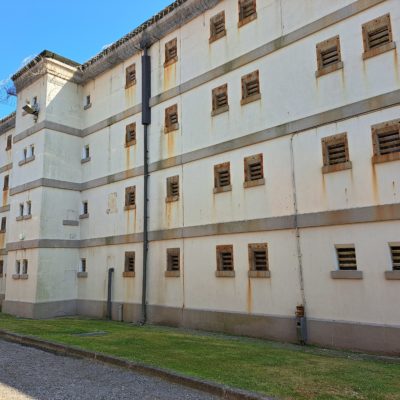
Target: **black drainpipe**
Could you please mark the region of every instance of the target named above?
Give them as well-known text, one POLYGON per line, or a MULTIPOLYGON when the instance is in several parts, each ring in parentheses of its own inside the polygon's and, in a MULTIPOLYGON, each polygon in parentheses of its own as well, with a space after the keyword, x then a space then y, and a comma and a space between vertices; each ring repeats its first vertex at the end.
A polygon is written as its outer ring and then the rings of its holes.
POLYGON ((109 268, 108 271, 108 285, 107 304, 107 318, 111 320, 112 318, 112 278, 113 276, 114 268, 109 268))
POLYGON ((144 52, 142 56, 142 124, 144 127, 144 136, 143 140, 144 146, 144 191, 143 202, 144 200, 143 209, 143 269, 142 292, 142 301, 141 324, 145 324, 147 320, 147 310, 146 306, 147 298, 147 270, 148 248, 148 180, 149 176, 148 171, 148 127, 151 123, 151 109, 150 105, 151 89, 151 65, 147 47, 144 47, 144 52))

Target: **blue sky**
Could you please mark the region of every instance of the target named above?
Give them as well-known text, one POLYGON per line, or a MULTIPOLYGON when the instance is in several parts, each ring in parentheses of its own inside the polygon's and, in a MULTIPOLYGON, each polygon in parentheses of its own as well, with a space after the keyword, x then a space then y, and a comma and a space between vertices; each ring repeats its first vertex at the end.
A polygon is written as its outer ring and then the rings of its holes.
MULTIPOLYGON (((4 80, 17 71, 25 61, 46 49, 81 63, 87 60, 102 50, 102 47, 115 41, 170 4, 174 0, 38 0, 1 0, 0 12, 1 16, 0 31, 0 81, 4 80)), ((0 118, 12 112, 14 108, 0 103, 0 118)))

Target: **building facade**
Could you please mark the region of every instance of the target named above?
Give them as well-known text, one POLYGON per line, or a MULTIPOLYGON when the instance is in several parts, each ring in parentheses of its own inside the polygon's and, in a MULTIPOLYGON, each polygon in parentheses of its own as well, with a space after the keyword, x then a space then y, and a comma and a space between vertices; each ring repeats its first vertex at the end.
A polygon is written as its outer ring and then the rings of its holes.
POLYGON ((0 292, 3 312, 31 318, 78 314, 117 319, 181 326, 296 342, 299 328, 295 313, 305 311, 307 343, 391 354, 400 353, 400 74, 396 44, 400 37, 400 6, 397 0, 220 0, 178 0, 166 9, 83 65, 46 51, 12 77, 19 97, 16 113, 0 121, 0 178, 3 183, 0 292))

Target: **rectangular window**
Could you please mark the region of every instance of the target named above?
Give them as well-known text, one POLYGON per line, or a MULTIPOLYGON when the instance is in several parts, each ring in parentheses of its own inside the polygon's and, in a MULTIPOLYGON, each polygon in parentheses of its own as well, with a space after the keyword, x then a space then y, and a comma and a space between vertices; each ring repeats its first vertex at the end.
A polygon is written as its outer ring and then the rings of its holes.
POLYGON ((9 175, 5 175, 4 178, 3 187, 3 191, 5 191, 9 189, 9 175))
POLYGON ((349 158, 349 154, 347 137, 347 133, 344 133, 322 138, 321 143, 322 143, 323 165, 322 172, 325 173, 333 172, 351 168, 352 166, 349 158))
POLYGON ((400 244, 395 244, 397 245, 390 245, 390 249, 392 262, 392 269, 398 271, 400 271, 400 244))
POLYGON ((177 104, 175 104, 165 109, 165 127, 164 132, 166 133, 180 129, 179 128, 178 112, 178 108, 177 104))
POLYGON ((177 51, 177 38, 175 38, 165 44, 165 60, 164 67, 166 67, 176 62, 177 62, 178 58, 177 51))
POLYGON ((251 156, 244 158, 244 164, 245 178, 244 187, 248 187, 262 185, 265 183, 264 177, 263 166, 263 154, 259 154, 251 156))
POLYGON ((336 245, 336 249, 338 265, 338 269, 341 270, 357 270, 356 253, 356 251, 354 245, 336 245))
POLYGON ((21 262, 20 260, 16 260, 15 269, 15 273, 18 275, 22 274, 21 273, 21 262))
POLYGON ((374 154, 372 160, 373 163, 387 162, 389 161, 400 160, 400 120, 395 120, 372 126, 372 137, 374 154))
POLYGON ((22 203, 20 203, 19 208, 19 217, 23 217, 24 213, 24 204, 22 203))
POLYGON ((12 146, 12 136, 11 135, 7 136, 7 138, 6 151, 11 150, 12 146))
POLYGON ((266 271, 269 269, 268 262, 268 245, 265 243, 261 243, 257 244, 248 244, 249 258, 249 262, 250 270, 257 271, 266 271))
POLYGON ((256 0, 239 0, 238 4, 239 8, 239 18, 238 27, 240 27, 252 21, 257 18, 256 4, 256 0))
POLYGON ((78 272, 81 272, 86 273, 87 271, 86 259, 84 258, 82 258, 80 264, 80 271, 78 272))
POLYGON ((178 201, 180 192, 179 187, 179 176, 177 175, 178 176, 168 177, 166 182, 167 186, 167 193, 166 202, 178 201))
POLYGON ((27 201, 26 204, 27 214, 28 216, 31 215, 31 207, 32 209, 31 205, 31 201, 27 201))
POLYGON ((124 271, 123 276, 126 277, 134 277, 135 271, 135 252, 125 252, 125 256, 124 271))
POLYGON ((225 162, 214 166, 214 193, 216 193, 228 191, 232 190, 231 182, 230 169, 230 164, 229 162, 225 162))
POLYGON ((30 155, 28 156, 33 157, 35 156, 35 149, 34 145, 30 145, 30 155))
POLYGON ((85 99, 84 110, 86 110, 90 108, 92 104, 91 103, 91 96, 89 95, 87 95, 85 99))
POLYGON ((132 64, 126 68, 126 83, 125 88, 127 88, 136 84, 136 64, 132 64))
POLYGON ((126 146, 136 145, 136 123, 131 123, 126 126, 125 143, 126 146))
POLYGON ((210 19, 210 35, 209 42, 211 43, 225 36, 226 36, 225 15, 225 11, 222 11, 210 19))
POLYGON ((1 227, 0 232, 6 232, 6 217, 2 217, 1 220, 1 227))
POLYGON ((341 60, 340 39, 338 35, 334 37, 319 43, 316 45, 317 61, 317 66, 316 77, 324 75, 339 69, 343 68, 343 64, 341 60))
POLYGON ((28 152, 27 148, 24 148, 23 151, 23 159, 25 162, 27 158, 27 154, 28 152))
POLYGON ((213 116, 227 111, 229 110, 228 97, 228 85, 224 84, 212 90, 212 114, 213 116))
POLYGON ((241 82, 242 80, 242 94, 241 105, 243 105, 260 99, 261 98, 259 78, 259 70, 253 72, 242 77, 241 82))
POLYGON ((83 201, 82 204, 82 210, 81 210, 82 212, 80 216, 78 217, 81 219, 88 218, 89 214, 88 209, 88 201, 83 201))
POLYGON ((90 157, 90 147, 89 145, 85 145, 84 147, 83 158, 85 159, 89 159, 90 157))
POLYGON ((216 277, 231 277, 235 276, 234 271, 233 245, 216 245, 217 266, 216 277))
POLYGON ((27 275, 28 273, 28 260, 26 259, 24 259, 22 263, 22 273, 23 275, 27 275))
POLYGON ((394 41, 393 43, 391 24, 390 18, 390 14, 387 14, 366 23, 362 25, 362 31, 364 48, 363 59, 369 58, 390 50, 394 49, 396 46, 394 41))
POLYGON ((132 186, 125 188, 125 209, 131 209, 136 207, 136 186, 132 186))
POLYGON ((167 249, 167 271, 179 271, 180 269, 180 249, 178 248, 169 248, 171 249, 167 249))
POLYGON ((0 260, 0 277, 1 279, 4 275, 4 261, 2 260, 0 260))

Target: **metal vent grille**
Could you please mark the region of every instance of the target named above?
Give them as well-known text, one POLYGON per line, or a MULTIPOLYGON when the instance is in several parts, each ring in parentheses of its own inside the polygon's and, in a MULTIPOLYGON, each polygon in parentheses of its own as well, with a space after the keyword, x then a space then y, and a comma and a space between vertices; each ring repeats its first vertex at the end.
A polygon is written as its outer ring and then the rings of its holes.
POLYGON ((368 45, 369 49, 373 49, 374 48, 379 47, 390 42, 391 41, 390 36, 389 26, 385 25, 378 28, 372 31, 368 32, 368 45))
POLYGON ((336 248, 337 255, 339 268, 341 270, 357 270, 356 253, 355 249, 356 248, 348 246, 350 247, 344 247, 336 248))
POLYGON ((228 100, 227 93, 225 92, 221 92, 223 93, 216 94, 216 108, 220 108, 228 105, 228 100))
POLYGON ((136 195, 135 185, 130 187, 127 187, 125 190, 125 206, 131 206, 135 205, 136 195))
POLYGON ((177 200, 177 199, 179 196, 179 176, 175 176, 167 178, 167 198, 177 200))
POLYGON ((247 96, 250 96, 258 94, 260 90, 259 87, 259 81, 257 80, 253 80, 246 83, 246 92, 247 96))
POLYGON ((221 269, 225 271, 226 270, 233 270, 233 257, 232 252, 226 251, 224 251, 220 253, 221 261, 221 269))
POLYGON ((180 251, 179 247, 174 249, 167 249, 167 271, 179 271, 180 269, 180 251))
POLYGON ((255 0, 240 0, 240 20, 247 18, 256 13, 256 4, 255 0))
POLYGON ((218 187, 220 187, 229 186, 231 183, 230 176, 230 172, 227 168, 226 170, 220 170, 218 173, 218 187))
POLYGON ((328 144, 327 147, 328 163, 329 165, 333 165, 343 163, 347 161, 346 150, 346 146, 345 141, 333 144, 328 144))
POLYGON ((383 155, 391 153, 400 152, 400 136, 399 129, 395 127, 387 132, 382 132, 377 134, 378 145, 379 149, 379 155, 383 155))
POLYGON ((323 68, 339 62, 340 61, 340 57, 337 45, 323 51, 321 51, 321 58, 322 66, 323 68))
POLYGON ((400 245, 394 245, 390 246, 392 260, 393 270, 400 270, 400 245))
POLYGON ((133 252, 125 252, 125 272, 135 272, 135 253, 133 252))
POLYGON ((255 250, 253 251, 254 263, 254 269, 258 271, 268 270, 267 259, 267 254, 266 250, 255 250))
POLYGON ((249 175, 251 181, 256 180, 264 178, 263 177, 262 163, 260 161, 253 163, 249 164, 249 175))

